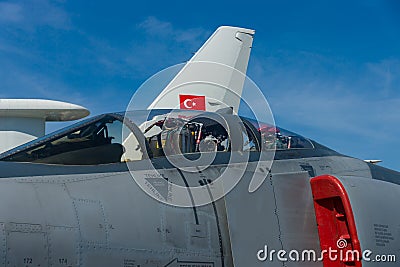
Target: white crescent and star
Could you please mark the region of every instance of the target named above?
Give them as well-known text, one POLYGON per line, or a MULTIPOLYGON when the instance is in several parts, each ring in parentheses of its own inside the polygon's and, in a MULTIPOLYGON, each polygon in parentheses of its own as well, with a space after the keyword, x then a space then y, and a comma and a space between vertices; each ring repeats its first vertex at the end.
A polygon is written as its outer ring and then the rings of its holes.
POLYGON ((186 99, 183 103, 184 107, 188 109, 191 109, 196 106, 196 103, 191 99, 186 99))

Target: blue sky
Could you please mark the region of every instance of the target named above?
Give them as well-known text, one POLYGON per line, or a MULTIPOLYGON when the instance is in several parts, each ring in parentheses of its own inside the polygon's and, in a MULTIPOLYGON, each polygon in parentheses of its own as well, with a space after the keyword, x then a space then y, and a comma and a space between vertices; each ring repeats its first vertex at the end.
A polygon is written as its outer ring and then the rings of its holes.
MULTIPOLYGON (((267 97, 274 113, 278 125, 306 136, 345 154, 364 159, 383 159, 382 165, 400 170, 400 163, 397 156, 400 147, 400 5, 398 1, 257 1, 227 2, 205 1, 198 2, 184 1, 51 1, 44 0, 23 1, 0 1, 0 98, 42 98, 68 101, 88 107, 93 114, 124 110, 136 88, 150 76, 168 66, 184 62, 192 55, 219 25, 229 25, 253 28, 256 32, 248 73, 267 97)), ((62 125, 55 123, 48 126, 51 131, 62 125)))

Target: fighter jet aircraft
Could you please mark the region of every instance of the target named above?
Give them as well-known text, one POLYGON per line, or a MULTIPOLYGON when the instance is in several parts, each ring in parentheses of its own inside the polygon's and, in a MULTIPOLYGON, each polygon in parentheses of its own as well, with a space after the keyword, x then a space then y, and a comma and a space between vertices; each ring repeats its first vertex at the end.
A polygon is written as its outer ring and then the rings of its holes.
MULTIPOLYGON (((400 173, 338 153, 316 142, 266 122, 238 116, 237 111, 243 83, 242 75, 246 70, 254 31, 232 27, 224 27, 218 29, 188 64, 196 63, 183 68, 147 110, 105 114, 91 118, 11 150, 0 155, 0 266, 80 266, 163 267, 180 266, 203 267, 256 266, 381 266, 374 256, 383 255, 399 256, 400 219, 396 207, 400 189, 400 173), (311 258, 313 250, 317 254, 333 248, 339 253, 372 251, 362 259, 338 257, 331 259, 324 253, 320 260, 311 258), (203 89, 189 82, 196 80, 197 67, 210 74, 218 73, 203 89), (288 255, 290 251, 308 252, 309 260, 293 260, 288 255), (234 89, 215 91, 208 88, 216 81, 234 89), (211 58, 224 67, 221 71, 207 63, 206 71, 201 65, 211 58), (249 186, 255 180, 261 181, 251 191, 249 186), (278 251, 288 251, 286 255, 274 258, 278 251), (224 49, 218 48, 222 40, 224 49)), ((397 266, 395 262, 385 262, 386 266, 397 266)))

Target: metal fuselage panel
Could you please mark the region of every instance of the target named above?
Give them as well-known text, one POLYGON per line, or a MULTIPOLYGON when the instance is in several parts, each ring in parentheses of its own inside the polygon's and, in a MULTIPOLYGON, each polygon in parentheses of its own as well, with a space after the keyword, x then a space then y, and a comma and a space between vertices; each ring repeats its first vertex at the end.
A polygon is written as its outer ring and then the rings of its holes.
MULTIPOLYGON (((334 155, 330 156, 298 158, 275 160, 271 170, 260 189, 252 193, 248 193, 249 178, 252 174, 250 169, 237 186, 222 199, 208 205, 194 208, 179 208, 163 204, 147 195, 136 183, 123 164, 98 167, 103 170, 97 173, 95 168, 83 168, 81 173, 58 175, 64 167, 35 164, 1 163, 1 175, 8 178, 0 178, 0 248, 0 266, 119 266, 123 267, 152 266, 181 266, 189 262, 193 266, 245 266, 265 266, 257 258, 257 251, 267 245, 272 249, 319 249, 318 233, 309 181, 310 177, 325 174, 350 177, 361 177, 369 184, 372 180, 370 167, 362 161, 346 157, 334 155), (35 168, 36 176, 20 175, 21 171, 29 174, 30 167, 35 168), (11 173, 19 173, 18 177, 13 177, 11 173)), ((214 180, 225 164, 221 164, 210 167, 201 174, 191 174, 187 180, 190 186, 198 186, 200 180, 206 177, 214 180)), ((175 168, 160 169, 171 183, 182 184, 182 178, 175 168)), ((309 263, 289 263, 285 266, 311 266, 309 263)), ((282 266, 281 262, 274 261, 269 266, 282 266)), ((368 232, 368 225, 360 226, 361 231, 368 232)), ((384 213, 381 217, 380 224, 385 223, 384 213)), ((323 266, 319 261, 312 266, 323 266)))
MULTIPOLYGON (((1 179, 0 194, 0 226, 3 237, 1 245, 4 249, 0 266, 144 266, 176 266, 183 262, 193 262, 202 266, 224 266, 232 266, 223 202, 215 203, 201 207, 195 209, 174 207, 160 203, 141 190, 128 172, 106 173, 8 178, 1 179)), ((173 170, 165 170, 172 183, 182 183, 173 170)))

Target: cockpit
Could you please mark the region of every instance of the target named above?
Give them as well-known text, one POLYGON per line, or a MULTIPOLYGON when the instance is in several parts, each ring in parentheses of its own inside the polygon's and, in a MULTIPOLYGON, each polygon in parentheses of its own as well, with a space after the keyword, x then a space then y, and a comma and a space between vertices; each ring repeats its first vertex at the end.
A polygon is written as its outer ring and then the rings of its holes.
POLYGON ((265 150, 313 149, 313 144, 308 139, 268 124, 259 123, 253 120, 227 114, 221 114, 198 111, 166 110, 144 110, 100 115, 80 122, 71 126, 8 151, 0 155, 0 160, 7 161, 25 162, 66 165, 92 165, 136 161, 151 158, 159 158, 167 155, 196 153, 240 151, 245 152, 258 152, 265 150))

